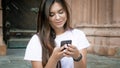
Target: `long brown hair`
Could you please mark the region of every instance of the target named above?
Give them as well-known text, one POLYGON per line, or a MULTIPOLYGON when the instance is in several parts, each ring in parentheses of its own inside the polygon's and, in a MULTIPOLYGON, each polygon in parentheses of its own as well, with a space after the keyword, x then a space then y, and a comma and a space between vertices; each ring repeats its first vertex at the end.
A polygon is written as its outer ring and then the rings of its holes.
POLYGON ((38 35, 40 39, 40 41, 42 44, 42 60, 43 66, 45 66, 49 58, 49 57, 52 53, 55 46, 55 41, 54 40, 56 35, 53 28, 50 26, 49 21, 49 15, 50 9, 54 2, 60 3, 65 10, 67 15, 67 20, 64 26, 64 28, 65 30, 70 29, 71 29, 70 22, 71 22, 70 19, 70 15, 68 7, 68 5, 65 0, 42 0, 40 4, 38 15, 37 28, 37 33, 40 35, 38 35))

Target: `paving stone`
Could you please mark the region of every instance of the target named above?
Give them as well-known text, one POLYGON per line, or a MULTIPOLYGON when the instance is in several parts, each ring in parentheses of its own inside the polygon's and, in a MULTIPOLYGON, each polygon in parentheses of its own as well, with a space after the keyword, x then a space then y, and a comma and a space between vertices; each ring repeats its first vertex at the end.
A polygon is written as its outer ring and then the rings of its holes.
POLYGON ((10 61, 8 57, 9 56, 0 56, 0 65, 10 63, 10 61))
POLYGON ((87 59, 88 57, 87 62, 87 68, 120 68, 120 59, 118 58, 112 58, 103 56, 99 56, 90 54, 88 54, 87 59))
MULTIPOLYGON (((0 56, 0 68, 32 68, 31 65, 32 64, 28 61, 23 60, 24 55, 24 51, 26 50, 20 50, 22 51, 18 50, 17 51, 15 50, 9 50, 9 54, 6 56, 0 56)), ((113 58, 109 57, 101 56, 90 54, 88 54, 87 57, 87 68, 120 68, 120 58, 113 58)))

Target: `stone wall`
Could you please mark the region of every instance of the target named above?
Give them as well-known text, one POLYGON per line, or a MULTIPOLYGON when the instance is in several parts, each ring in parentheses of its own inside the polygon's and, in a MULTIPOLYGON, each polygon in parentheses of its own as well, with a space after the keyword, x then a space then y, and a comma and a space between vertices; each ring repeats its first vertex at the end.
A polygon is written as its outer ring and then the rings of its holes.
POLYGON ((6 46, 3 41, 3 37, 2 26, 2 9, 1 4, 1 0, 0 1, 0 56, 3 55, 1 56, 6 55, 6 46))
POLYGON ((82 30, 85 32, 91 45, 88 49, 88 52, 91 53, 100 55, 116 57, 120 57, 120 27, 120 0, 79 0, 75 1, 71 0, 68 0, 70 4, 70 5, 72 8, 72 22, 73 26, 82 30))

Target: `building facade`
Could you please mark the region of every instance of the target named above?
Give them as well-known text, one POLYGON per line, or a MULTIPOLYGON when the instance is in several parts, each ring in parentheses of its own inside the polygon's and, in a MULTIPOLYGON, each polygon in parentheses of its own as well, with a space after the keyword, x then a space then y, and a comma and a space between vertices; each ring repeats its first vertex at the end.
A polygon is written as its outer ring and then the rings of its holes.
MULTIPOLYGON (((120 57, 120 6, 120 0, 67 0, 71 8, 72 12, 71 11, 72 17, 72 26, 79 29, 83 30, 87 36, 88 39, 91 45, 88 49, 88 52, 94 54, 108 56, 116 57, 120 57)), ((0 4, 0 55, 6 55, 7 49, 7 45, 4 43, 3 38, 3 16, 2 12, 3 13, 1 5, 1 3, 0 4)), ((1 2, 1 0, 0 1, 1 2)))

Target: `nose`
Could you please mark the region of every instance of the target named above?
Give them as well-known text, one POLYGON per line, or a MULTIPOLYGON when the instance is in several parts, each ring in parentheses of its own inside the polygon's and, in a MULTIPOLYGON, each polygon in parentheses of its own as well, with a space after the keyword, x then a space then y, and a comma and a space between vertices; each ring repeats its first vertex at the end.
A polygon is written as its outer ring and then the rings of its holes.
POLYGON ((60 15, 58 14, 56 14, 55 17, 56 20, 59 20, 60 19, 60 15))

